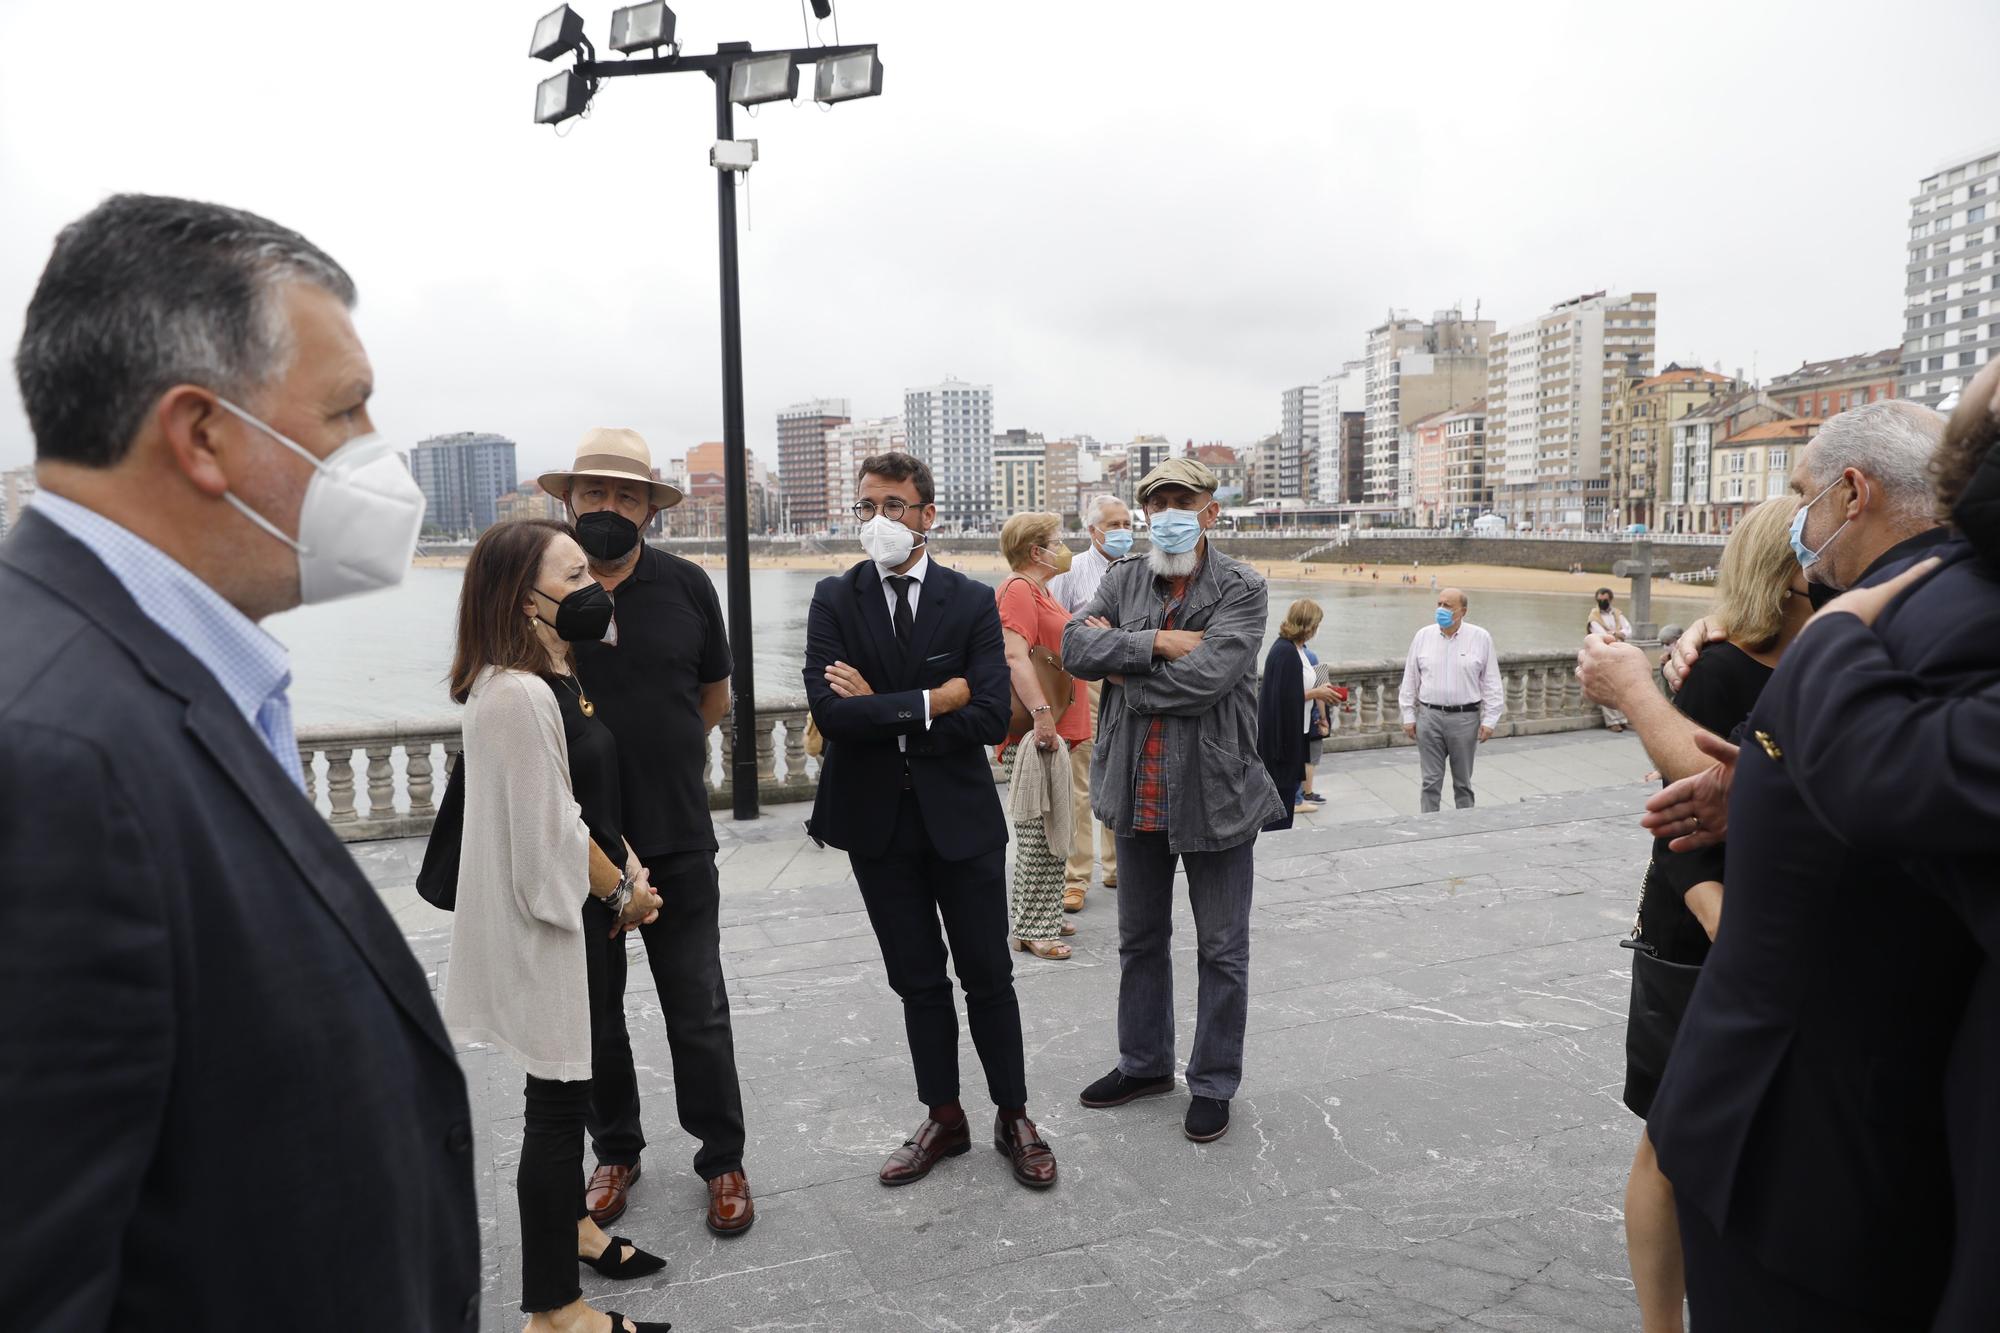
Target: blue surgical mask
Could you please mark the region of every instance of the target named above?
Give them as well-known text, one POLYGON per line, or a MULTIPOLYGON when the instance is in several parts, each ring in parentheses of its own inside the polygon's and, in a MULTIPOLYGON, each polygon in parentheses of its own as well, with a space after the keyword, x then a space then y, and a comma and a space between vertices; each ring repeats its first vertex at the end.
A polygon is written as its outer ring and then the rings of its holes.
POLYGON ((1128 529, 1112 529, 1104 532, 1102 538, 1103 553, 1109 558, 1115 560, 1123 557, 1130 552, 1133 542, 1132 532, 1128 529))
POLYGON ((1453 613, 1444 607, 1437 607, 1435 613, 1435 619, 1439 629, 1449 629, 1453 622, 1453 613))
POLYGON ((1151 539, 1154 547, 1166 554, 1174 555, 1187 553, 1194 550, 1203 532, 1196 511, 1166 509, 1150 517, 1151 539))
POLYGON ((1824 552, 1853 520, 1846 520, 1816 549, 1807 546, 1803 540, 1803 532, 1811 506, 1840 483, 1841 478, 1837 478, 1796 512, 1790 526, 1790 544, 1802 570, 1809 570, 1818 563, 1824 552))

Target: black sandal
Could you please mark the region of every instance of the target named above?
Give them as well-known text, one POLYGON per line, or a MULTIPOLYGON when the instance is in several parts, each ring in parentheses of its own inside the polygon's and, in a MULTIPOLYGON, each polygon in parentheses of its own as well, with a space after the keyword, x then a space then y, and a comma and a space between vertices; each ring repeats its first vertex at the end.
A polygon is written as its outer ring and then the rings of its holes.
MULTIPOLYGON (((636 1333, 668 1333, 672 1326, 669 1322, 644 1322, 635 1320, 630 1322, 636 1333)), ((607 1316, 611 1320, 614 1333, 624 1333, 627 1322, 621 1313, 608 1311, 607 1316)))
POLYGON ((665 1260, 641 1250, 626 1237, 614 1237, 600 1256, 594 1259, 580 1256, 578 1260, 603 1276, 616 1280, 627 1280, 659 1272, 667 1266, 665 1260), (630 1257, 622 1260, 618 1257, 623 1246, 630 1246, 634 1251, 630 1257))

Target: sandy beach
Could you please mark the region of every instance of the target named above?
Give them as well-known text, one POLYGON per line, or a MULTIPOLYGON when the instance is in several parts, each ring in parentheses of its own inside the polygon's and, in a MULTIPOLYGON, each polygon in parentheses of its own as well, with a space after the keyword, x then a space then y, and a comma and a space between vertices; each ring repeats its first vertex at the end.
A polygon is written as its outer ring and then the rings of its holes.
MULTIPOLYGON (((1553 594, 1586 598, 1599 586, 1609 586, 1621 602, 1630 600, 1630 580, 1608 576, 1493 565, 1424 565, 1416 568, 1313 562, 1251 560, 1255 568, 1272 580, 1358 584, 1382 587, 1411 586, 1401 581, 1414 577, 1415 585, 1428 590, 1434 577, 1439 588, 1454 586, 1470 591, 1482 590, 1553 594)), ((858 557, 842 553, 826 555, 753 556, 753 569, 833 572, 850 567, 858 557)), ((954 567, 970 573, 1002 573, 1005 568, 997 552, 948 550, 941 544, 937 555, 954 567)), ((1655 580, 1655 600, 1703 604, 1710 596, 1708 589, 1655 580)), ((465 556, 419 556, 413 564, 426 568, 464 568, 465 556)), ((711 570, 725 567, 719 554, 689 557, 711 570)))

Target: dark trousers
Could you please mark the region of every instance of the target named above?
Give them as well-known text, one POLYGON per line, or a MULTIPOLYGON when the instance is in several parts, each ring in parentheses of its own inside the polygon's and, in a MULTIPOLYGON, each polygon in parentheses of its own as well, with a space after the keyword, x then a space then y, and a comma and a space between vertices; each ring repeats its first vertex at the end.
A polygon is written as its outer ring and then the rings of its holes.
POLYGON ((577 1222, 586 1215, 583 1171, 584 1121, 591 1094, 590 1080, 563 1082, 545 1080, 529 1075, 525 1086, 525 1122, 516 1181, 522 1251, 522 1312, 532 1313, 556 1310, 578 1299, 581 1293, 577 1253, 577 1222))
MULTIPOLYGON (((713 852, 699 851, 644 858, 653 887, 664 899, 657 922, 640 929, 667 1028, 680 1125, 699 1145, 692 1164, 704 1181, 743 1169, 745 1126, 719 944, 719 881, 713 852)), ((603 953, 605 967, 593 970, 591 1003, 593 1073, 589 1128, 596 1160, 607 1165, 637 1165, 646 1142, 640 1124, 640 1101, 625 1013, 626 939, 591 930, 587 946, 603 953)))
POLYGON ((1700 1333, 1770 1333, 1774 1330, 1811 1330, 1815 1333, 1892 1333, 1929 1327, 1929 1309, 1892 1318, 1864 1310, 1852 1301, 1821 1295, 1763 1266, 1739 1244, 1722 1237, 1690 1199, 1677 1195, 1676 1202, 1692 1327, 1700 1333))
POLYGON ((903 1003, 919 1098, 931 1107, 959 1098, 958 1024, 946 962, 946 943, 966 1000, 968 1025, 996 1107, 1017 1107, 1026 1105, 1022 1028, 1012 977, 1004 849, 964 861, 948 861, 936 854, 913 793, 903 792, 888 850, 880 857, 849 856, 883 958, 888 981, 903 1003))
POLYGON ((1118 1010, 1119 1070, 1130 1078, 1145 1080, 1171 1077, 1175 1067, 1175 1014, 1171 949, 1175 868, 1177 859, 1186 869, 1197 944, 1197 997, 1195 1035, 1185 1075, 1190 1094, 1228 1101, 1240 1086, 1246 1037, 1249 987, 1249 927, 1253 888, 1255 838, 1226 850, 1174 853, 1165 832, 1143 832, 1117 838, 1121 879, 1118 900, 1121 966, 1118 1010))

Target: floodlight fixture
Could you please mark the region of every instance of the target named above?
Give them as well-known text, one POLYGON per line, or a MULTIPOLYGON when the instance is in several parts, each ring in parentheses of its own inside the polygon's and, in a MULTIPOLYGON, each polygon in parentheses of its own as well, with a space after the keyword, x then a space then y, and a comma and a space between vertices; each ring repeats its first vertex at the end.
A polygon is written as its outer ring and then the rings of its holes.
POLYGON ((833 6, 832 0, 810 0, 812 10, 816 18, 823 20, 828 18, 831 14, 833 6))
POLYGON ((582 16, 565 4, 541 17, 536 24, 529 55, 545 61, 552 61, 582 45, 584 41, 584 26, 582 16))
POLYGON ((729 95, 731 102, 747 106, 795 99, 798 92, 799 74, 790 52, 774 55, 740 60, 731 65, 729 95))
POLYGON ((534 118, 536 123, 553 125, 581 114, 586 109, 590 95, 588 83, 572 70, 566 69, 538 84, 534 118))
POLYGON ((610 48, 622 53, 652 49, 673 44, 677 18, 671 8, 656 0, 652 3, 637 4, 615 10, 612 16, 610 48))
POLYGON ((871 46, 857 52, 824 58, 816 63, 815 101, 828 104, 880 95, 882 89, 883 69, 875 48, 871 46))

